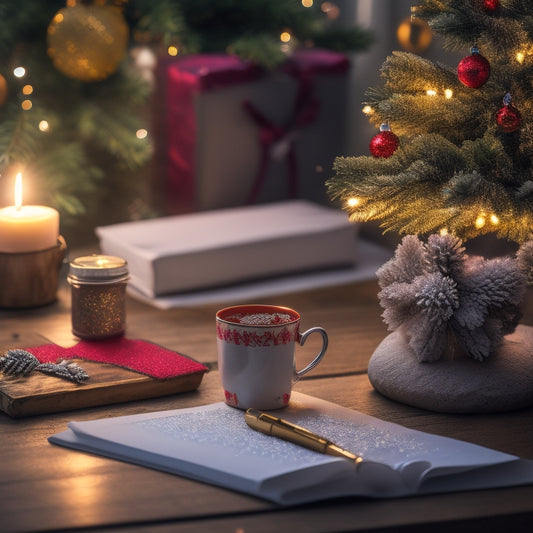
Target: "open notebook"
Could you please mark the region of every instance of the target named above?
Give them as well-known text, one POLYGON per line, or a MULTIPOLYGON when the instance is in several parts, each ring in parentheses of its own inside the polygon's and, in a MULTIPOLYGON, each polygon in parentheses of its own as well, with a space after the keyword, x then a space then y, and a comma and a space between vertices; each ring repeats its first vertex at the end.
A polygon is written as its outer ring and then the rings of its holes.
POLYGON ((302 503, 342 496, 363 496, 380 498, 507 486, 533 483, 533 461, 464 442, 412 430, 306 395, 294 393, 289 408, 275 414, 327 438, 339 445, 365 458, 359 466, 346 459, 327 456, 255 431, 247 426, 244 419, 244 412, 220 403, 198 407, 83 422, 70 422, 68 430, 50 437, 49 442, 165 471, 251 494, 285 505, 302 503))

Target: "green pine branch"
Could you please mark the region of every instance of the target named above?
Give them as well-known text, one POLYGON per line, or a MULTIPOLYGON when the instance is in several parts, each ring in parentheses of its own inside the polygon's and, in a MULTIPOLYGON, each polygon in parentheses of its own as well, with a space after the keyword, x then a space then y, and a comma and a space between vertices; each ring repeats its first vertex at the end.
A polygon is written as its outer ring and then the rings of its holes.
POLYGON ((368 119, 377 126, 388 121, 392 130, 400 137, 400 147, 390 158, 357 157, 336 159, 333 176, 327 183, 330 196, 343 201, 347 211, 355 220, 380 220, 384 230, 403 234, 448 231, 466 240, 488 232, 520 243, 533 237, 533 84, 533 3, 519 0, 502 0, 499 10, 488 13, 477 0, 421 0, 415 7, 416 16, 425 19, 436 32, 442 34, 448 47, 462 49, 467 57, 473 44, 478 44, 481 53, 489 60, 491 70, 489 80, 479 89, 467 88, 457 79, 456 66, 441 65, 406 52, 395 52, 385 62, 382 69, 383 86, 367 90, 365 104, 372 109, 368 119), (503 97, 509 91, 523 122, 516 132, 504 132, 494 115, 503 105, 503 97))
POLYGON ((445 229, 466 240, 478 235, 492 232, 517 242, 526 241, 533 225, 533 182, 530 178, 517 188, 511 171, 512 163, 499 142, 490 134, 474 141, 466 141, 459 147, 440 135, 425 134, 404 145, 389 158, 375 158, 367 156, 337 158, 334 167, 336 177, 327 183, 330 196, 334 199, 358 198, 357 206, 346 207, 355 221, 382 220, 383 231, 394 231, 401 234, 438 232, 445 229))

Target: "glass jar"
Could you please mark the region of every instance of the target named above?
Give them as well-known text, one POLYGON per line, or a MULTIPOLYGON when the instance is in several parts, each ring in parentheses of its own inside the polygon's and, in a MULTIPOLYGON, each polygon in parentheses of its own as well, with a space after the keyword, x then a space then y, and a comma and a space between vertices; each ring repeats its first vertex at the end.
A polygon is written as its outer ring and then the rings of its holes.
POLYGON ((67 279, 71 287, 72 302, 71 307, 73 334, 83 339, 93 340, 110 338, 124 334, 126 321, 125 291, 129 275, 127 262, 119 257, 100 255, 93 255, 75 258, 69 265, 69 273, 67 279))

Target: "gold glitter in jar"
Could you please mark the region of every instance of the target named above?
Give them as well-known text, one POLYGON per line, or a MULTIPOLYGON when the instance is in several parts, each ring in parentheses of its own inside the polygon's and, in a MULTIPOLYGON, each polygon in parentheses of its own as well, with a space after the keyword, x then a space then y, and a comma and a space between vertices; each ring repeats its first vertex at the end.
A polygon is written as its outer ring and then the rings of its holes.
POLYGON ((110 256, 93 255, 75 259, 70 265, 68 280, 71 286, 72 302, 72 330, 75 335, 83 339, 103 339, 124 334, 126 321, 125 296, 126 285, 129 278, 127 264, 125 260, 121 258, 110 256))

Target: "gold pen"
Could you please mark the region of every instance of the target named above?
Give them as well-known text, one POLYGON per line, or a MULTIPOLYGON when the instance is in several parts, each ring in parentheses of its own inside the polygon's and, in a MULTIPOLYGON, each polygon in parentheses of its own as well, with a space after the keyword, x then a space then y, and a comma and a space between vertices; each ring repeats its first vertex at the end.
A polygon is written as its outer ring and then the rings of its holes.
POLYGON ((363 458, 340 447, 327 439, 323 438, 304 428, 279 418, 255 409, 250 408, 245 413, 245 420, 249 427, 262 433, 280 438, 301 446, 324 454, 343 457, 354 461, 356 465, 362 462, 363 458))

